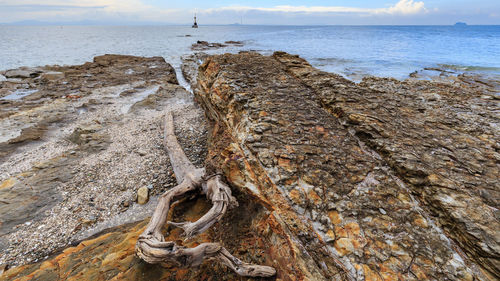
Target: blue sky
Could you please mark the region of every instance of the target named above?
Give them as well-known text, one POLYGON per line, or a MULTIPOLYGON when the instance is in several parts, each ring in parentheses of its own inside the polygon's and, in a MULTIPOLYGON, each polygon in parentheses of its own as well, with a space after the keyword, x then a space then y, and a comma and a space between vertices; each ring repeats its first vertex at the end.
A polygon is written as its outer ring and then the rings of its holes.
POLYGON ((66 22, 91 21, 105 23, 128 23, 132 24, 149 23, 161 23, 186 24, 192 21, 192 15, 197 12, 200 24, 228 24, 242 21, 246 24, 287 24, 298 25, 321 24, 452 24, 458 21, 464 21, 470 24, 500 24, 500 0, 478 0, 474 1, 454 0, 343 0, 337 1, 315 0, 305 1, 289 0, 267 1, 263 0, 245 1, 217 0, 185 0, 179 1, 151 0, 0 0, 0 23, 23 21, 66 22))

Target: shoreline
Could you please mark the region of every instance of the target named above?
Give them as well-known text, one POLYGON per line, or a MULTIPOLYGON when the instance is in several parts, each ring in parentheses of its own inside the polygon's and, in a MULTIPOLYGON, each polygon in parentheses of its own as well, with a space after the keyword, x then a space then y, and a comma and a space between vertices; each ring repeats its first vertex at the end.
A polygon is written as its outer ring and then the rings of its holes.
MULTIPOLYGON (((366 78, 382 78, 395 79, 401 81, 409 80, 452 83, 481 84, 487 88, 487 91, 500 96, 500 67, 473 67, 461 66, 457 65, 453 66, 439 64, 435 64, 435 66, 431 66, 415 69, 411 72, 407 73, 400 73, 397 77, 393 76, 387 76, 367 73, 361 74, 352 73, 347 75, 345 72, 330 71, 322 70, 328 73, 340 75, 345 78, 351 81, 359 84, 366 78), (499 72, 492 72, 488 69, 498 69, 499 72), (488 71, 482 71, 479 69, 485 69, 488 71)), ((206 55, 217 55, 221 53, 214 52, 218 47, 214 49, 209 48, 210 53, 206 53, 198 51, 184 54, 180 56, 180 64, 172 64, 180 81, 181 86, 190 91, 190 85, 185 80, 182 73, 183 58, 195 56, 199 54, 206 55)), ((14 79, 5 77, 6 71, 16 71, 18 70, 31 72, 35 72, 42 68, 48 69, 62 67, 70 67, 73 65, 62 65, 28 66, 20 66, 16 68, 0 70, 0 82, 9 81, 16 83, 20 81, 14 79)), ((257 53, 270 55, 274 51, 257 51, 257 53)), ((323 64, 317 63, 311 65, 321 70, 323 64)), ((243 50, 239 50, 239 52, 254 52, 251 50, 243 50)))
MULTIPOLYGON (((278 52, 269 57, 250 52, 218 55, 208 58, 215 66, 204 64, 199 75, 198 66, 208 56, 198 55, 183 57, 183 65, 176 70, 161 57, 148 58, 116 55, 99 56, 84 65, 39 67, 19 74, 16 83, 0 82, 0 122, 5 125, 0 150, 2 159, 0 185, 1 223, 11 231, 0 235, 1 255, 0 264, 24 265, 49 259, 48 255, 69 244, 83 251, 86 243, 72 245, 89 237, 111 231, 110 236, 122 239, 119 224, 143 220, 154 207, 154 196, 176 185, 167 155, 162 148, 162 117, 169 109, 175 112, 176 133, 189 158, 198 166, 203 166, 206 155, 223 167, 223 171, 234 187, 240 203, 263 218, 267 216, 266 204, 290 204, 287 208, 272 207, 281 215, 299 216, 295 226, 289 222, 273 225, 273 233, 281 233, 311 254, 337 257, 350 274, 357 275, 356 264, 361 264, 365 275, 374 270, 373 264, 356 245, 364 245, 372 250, 391 253, 406 262, 401 252, 411 251, 413 242, 423 247, 434 260, 443 259, 442 264, 433 260, 431 273, 440 276, 439 266, 451 267, 455 276, 480 276, 480 255, 463 245, 487 241, 494 248, 486 219, 467 214, 456 217, 454 212, 467 212, 459 202, 473 202, 471 212, 494 205, 497 190, 486 188, 482 179, 494 185, 492 160, 498 153, 494 141, 499 97, 495 85, 476 77, 440 78, 435 81, 370 77, 356 83, 335 74, 319 71, 299 57, 278 52), (218 117, 231 137, 232 147, 207 147, 208 139, 216 139, 210 126, 218 117), (457 222, 486 227, 484 240, 469 239, 466 232, 449 233, 448 225, 457 222), (404 242, 394 238, 397 249, 385 245, 380 249, 365 241, 371 240, 384 244, 377 232, 396 234, 398 227, 411 234, 404 242), (140 187, 147 187, 153 199, 147 205, 137 206, 135 197, 140 187), (15 88, 27 90, 26 86, 39 90, 19 99, 1 100, 15 88), (255 169, 268 177, 269 187, 257 187, 259 181, 249 178, 255 169), (304 112, 289 103, 299 94, 309 111, 304 112), (297 226, 314 234, 319 240, 295 233, 297 226), (388 213, 392 205, 376 205, 390 197, 398 208, 388 213), (294 135, 299 129, 310 145, 296 143, 301 137, 294 135), (313 245, 327 245, 324 253, 307 244, 306 240, 313 245), (470 193, 461 189, 464 184, 478 187, 470 193), (363 214, 362 218, 349 209, 350 202, 363 214), (193 93, 178 84, 181 79, 191 86, 193 93), (264 95, 259 87, 274 93, 277 97, 264 95), (20 135, 6 136, 6 131, 18 130, 20 135), (306 159, 307 165, 294 164, 297 159, 306 159), (336 134, 349 149, 337 144, 336 134), (313 166, 323 160, 330 161, 328 165, 313 166), (307 176, 295 182, 295 173, 307 176), (434 192, 423 195, 421 186, 434 192), (432 244, 442 253, 425 247, 432 244), (418 213, 405 211, 418 208, 418 213), (269 76, 261 77, 261 69, 269 76), (330 144, 324 148, 321 141, 330 144), (452 182, 459 179, 462 185, 452 182)), ((246 224, 243 229, 261 229, 268 221, 258 223, 245 217, 247 213, 228 216, 218 227, 223 229, 242 215, 246 224)), ((185 216, 198 216, 207 206, 204 200, 190 199, 185 216)), ((255 259, 276 255, 278 244, 257 240, 272 250, 263 254, 240 250, 255 259)), ((143 222, 123 227, 136 232, 143 222)), ((219 236, 209 233, 230 244, 239 242, 219 236)), ((422 256, 418 262, 422 273, 425 263, 422 256)), ((284 265, 280 265, 283 274, 290 274, 284 265)), ((305 262, 310 262, 307 257, 297 256, 305 262)), ((487 259, 488 270, 495 270, 487 259)), ((170 234, 178 239, 178 231, 170 234)))

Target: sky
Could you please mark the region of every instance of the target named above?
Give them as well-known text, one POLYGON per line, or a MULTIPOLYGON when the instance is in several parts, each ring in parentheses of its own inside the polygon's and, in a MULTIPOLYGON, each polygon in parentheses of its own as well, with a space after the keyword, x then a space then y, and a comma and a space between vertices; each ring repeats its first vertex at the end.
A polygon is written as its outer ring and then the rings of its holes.
POLYGON ((276 1, 264 0, 243 1, 217 0, 175 0, 43 0, 0 0, 0 23, 35 21, 57 23, 72 23, 143 24, 189 24, 196 12, 200 24, 234 24, 232 23, 283 25, 388 25, 416 25, 453 24, 460 21, 470 24, 500 24, 500 0, 477 0, 473 1, 457 0, 342 0, 335 1, 317 0, 302 1, 294 0, 280 0, 276 1))

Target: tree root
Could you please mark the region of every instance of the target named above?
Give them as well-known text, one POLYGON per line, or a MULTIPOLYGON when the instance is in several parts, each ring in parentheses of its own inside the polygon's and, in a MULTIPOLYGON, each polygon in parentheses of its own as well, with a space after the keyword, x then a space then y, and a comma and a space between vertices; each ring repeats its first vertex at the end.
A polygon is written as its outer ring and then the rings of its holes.
POLYGON ((173 169, 179 184, 162 195, 149 223, 144 232, 140 235, 136 245, 136 254, 145 261, 152 264, 172 262, 181 267, 195 267, 200 265, 204 259, 215 259, 229 267, 240 276, 257 277, 269 277, 276 274, 275 268, 245 263, 233 256, 223 247, 216 243, 205 243, 193 248, 180 247, 171 241, 165 241, 161 231, 162 226, 166 223, 166 219, 171 205, 188 192, 197 190, 208 197, 212 202, 213 206, 204 216, 195 222, 184 222, 180 223, 168 222, 169 224, 182 228, 187 239, 202 233, 222 218, 228 209, 238 205, 236 199, 232 196, 230 188, 224 183, 219 175, 206 177, 204 169, 196 168, 189 160, 180 146, 174 133, 173 119, 172 114, 168 113, 165 119, 164 145, 169 155, 173 169))

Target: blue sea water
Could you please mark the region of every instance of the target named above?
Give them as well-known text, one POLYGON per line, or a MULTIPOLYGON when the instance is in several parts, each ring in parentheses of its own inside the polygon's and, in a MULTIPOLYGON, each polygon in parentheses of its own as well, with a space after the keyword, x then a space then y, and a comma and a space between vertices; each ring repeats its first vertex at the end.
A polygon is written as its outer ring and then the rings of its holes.
POLYGON ((387 76, 403 79, 408 77, 409 73, 428 67, 446 68, 460 72, 466 71, 477 72, 500 77, 500 26, 466 26, 462 27, 450 26, 200 26, 199 30, 184 26, 0 26, 0 69, 9 69, 24 66, 34 66, 52 64, 80 64, 86 61, 91 61, 94 56, 112 53, 145 56, 161 56, 178 68, 180 64, 180 56, 192 52, 189 47, 198 40, 213 42, 223 42, 229 40, 242 41, 246 44, 242 48, 230 47, 214 51, 211 53, 234 52, 241 50, 254 50, 267 54, 280 50, 300 55, 322 70, 338 73, 355 80, 366 75, 387 76))

